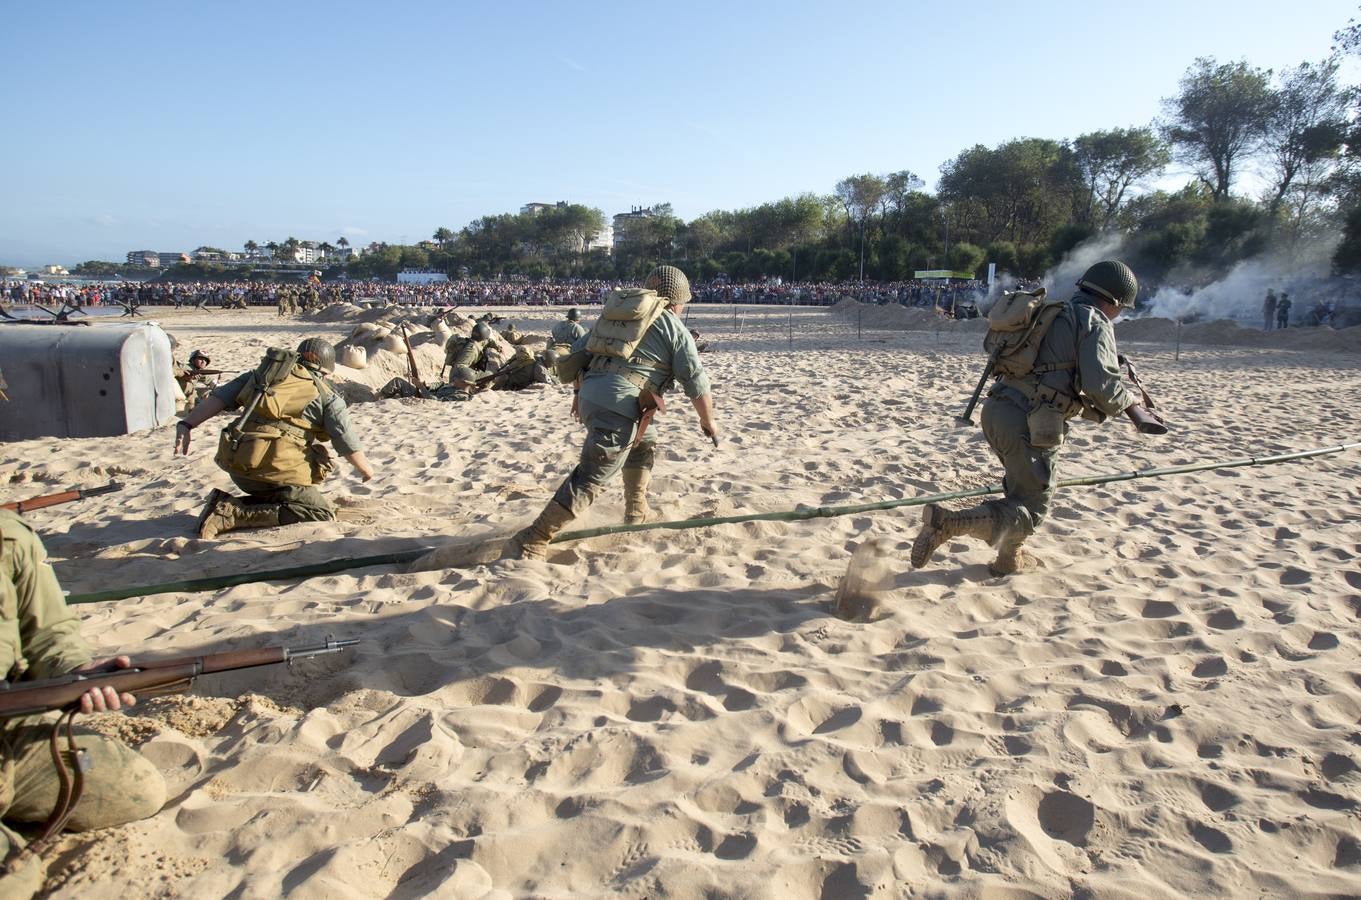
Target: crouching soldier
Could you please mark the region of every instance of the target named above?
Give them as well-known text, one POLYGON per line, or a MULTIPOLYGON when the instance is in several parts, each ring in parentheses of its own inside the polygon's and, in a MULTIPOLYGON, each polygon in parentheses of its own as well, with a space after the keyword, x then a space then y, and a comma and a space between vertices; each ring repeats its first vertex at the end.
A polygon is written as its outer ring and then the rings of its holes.
POLYGON ((646 426, 661 403, 661 396, 678 382, 697 410, 703 432, 717 441, 709 383, 692 338, 679 317, 691 295, 685 274, 673 266, 659 266, 647 278, 642 289, 625 289, 611 294, 594 328, 577 339, 569 355, 558 361, 558 374, 564 381, 578 384, 577 410, 588 430, 579 462, 535 521, 512 538, 505 555, 514 558, 545 559, 549 543, 566 525, 585 512, 608 481, 623 470, 626 523, 643 523, 649 510, 646 497, 655 455, 656 434, 646 426))
MULTIPOLYGON (((47 558, 42 542, 17 514, 0 509, 0 671, 7 683, 59 677, 73 672, 125 668, 130 664, 125 656, 95 663, 47 558)), ((65 716, 60 711, 0 719, 0 880, 0 897, 30 898, 42 887, 46 867, 38 854, 62 829, 63 782, 52 756, 53 735, 65 716), (43 826, 31 845, 7 826, 18 824, 43 826)), ((76 726, 73 739, 85 761, 82 786, 63 828, 88 832, 153 816, 165 803, 166 789, 162 776, 150 762, 118 740, 76 726)), ((80 701, 81 712, 104 712, 135 704, 135 696, 91 688, 80 701)), ((59 745, 66 745, 64 727, 59 745)))
POLYGON ((484 375, 494 370, 495 364, 493 357, 492 331, 489 325, 479 320, 473 327, 469 337, 451 336, 446 343, 444 368, 453 370, 455 376, 451 381, 468 379, 459 377, 464 369, 474 373, 474 379, 479 375, 484 375))
POLYGON ((951 510, 933 503, 923 509, 923 525, 911 548, 912 568, 922 568, 944 543, 958 537, 972 537, 997 546, 998 555, 988 568, 997 577, 1033 569, 1037 561, 1021 547, 1047 516, 1057 484, 1057 460, 1068 431, 1068 421, 1077 416, 1100 422, 1123 413, 1134 419, 1151 416, 1123 384, 1112 323, 1123 310, 1133 308, 1138 288, 1136 277, 1122 261, 1106 260, 1092 265, 1077 283, 1078 291, 1069 301, 1045 302, 1027 326, 1011 333, 1023 336, 1009 354, 997 357, 994 372, 998 375, 982 408, 981 423, 985 438, 1004 468, 1004 496, 964 510, 951 510))
POLYGON ((271 349, 259 369, 241 375, 214 391, 177 424, 175 452, 188 454, 192 429, 225 410, 244 408, 244 414, 223 430, 215 461, 247 495, 240 498, 214 488, 199 518, 198 535, 206 539, 234 529, 272 527, 306 521, 334 521, 335 509, 316 486, 335 468, 323 443, 329 440, 365 482, 372 478, 372 470, 350 423, 345 402, 323 375, 335 371, 335 349, 328 341, 310 337, 299 344, 296 352, 271 349))
POLYGON ((563 352, 569 352, 572 345, 588 330, 580 324, 581 315, 578 309, 574 307, 567 312, 566 319, 555 324, 550 332, 552 345, 563 352))

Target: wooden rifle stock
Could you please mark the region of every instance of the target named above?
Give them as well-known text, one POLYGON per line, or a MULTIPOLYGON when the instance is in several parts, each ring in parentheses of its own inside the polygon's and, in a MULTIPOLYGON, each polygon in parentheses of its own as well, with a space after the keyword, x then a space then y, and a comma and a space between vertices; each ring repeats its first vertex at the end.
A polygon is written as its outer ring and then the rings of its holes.
POLYGON ((411 380, 417 392, 417 396, 425 397, 429 393, 420 377, 417 363, 407 332, 406 323, 402 322, 400 326, 402 337, 408 358, 411 380))
POLYGON ((1164 423, 1142 406, 1135 404, 1127 408, 1125 412, 1141 434, 1158 435, 1168 434, 1168 428, 1164 423))
POLYGON ((636 435, 631 446, 635 447, 640 444, 652 420, 656 414, 665 411, 665 401, 661 395, 649 390, 644 390, 639 394, 638 403, 642 414, 639 421, 636 435))

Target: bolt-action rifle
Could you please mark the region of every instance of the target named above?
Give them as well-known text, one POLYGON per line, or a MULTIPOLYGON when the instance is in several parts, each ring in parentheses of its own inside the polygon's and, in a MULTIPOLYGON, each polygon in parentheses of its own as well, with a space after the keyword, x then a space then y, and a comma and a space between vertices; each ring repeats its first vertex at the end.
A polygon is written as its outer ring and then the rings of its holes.
POLYGON ((1168 429, 1162 417, 1156 410, 1156 404, 1146 389, 1132 361, 1122 354, 1117 357, 1118 364, 1141 394, 1142 405, 1133 405, 1127 409, 1126 413, 1141 434, 1159 435, 1168 434, 1168 429))
POLYGON ((408 358, 411 382, 415 389, 417 397, 427 397, 429 392, 420 377, 417 362, 407 333, 406 322, 401 322, 400 327, 401 334, 408 358))
POLYGON ((978 382, 964 410, 956 419, 957 424, 971 426, 975 424, 972 415, 981 395, 983 390, 991 378, 1002 348, 998 346, 990 355, 978 382))
POLYGON ((249 423, 260 403, 266 396, 273 393, 274 386, 282 382, 297 364, 299 358, 296 351, 277 348, 268 348, 260 364, 252 374, 254 390, 250 399, 238 417, 223 429, 231 449, 235 451, 244 437, 245 427, 249 423))
POLYGON ((0 681, 0 720, 55 711, 63 713, 53 726, 48 741, 60 783, 57 802, 39 837, 18 852, 12 852, 0 869, 4 874, 13 870, 23 853, 41 854, 63 830, 83 792, 84 776, 90 765, 88 753, 76 744, 72 727, 82 697, 92 689, 112 688, 117 692, 155 696, 187 690, 198 676, 277 664, 334 653, 358 644, 359 640, 328 640, 322 645, 293 648, 276 646, 158 660, 137 660, 125 668, 104 667, 99 670, 72 673, 54 678, 12 683, 0 681), (65 733, 66 749, 61 749, 61 735, 65 733))
POLYGON ((100 495, 118 491, 123 488, 123 484, 116 482, 112 482, 106 486, 84 489, 73 489, 68 491, 0 504, 0 508, 12 510, 22 514, 30 511, 81 500, 87 497, 100 495))

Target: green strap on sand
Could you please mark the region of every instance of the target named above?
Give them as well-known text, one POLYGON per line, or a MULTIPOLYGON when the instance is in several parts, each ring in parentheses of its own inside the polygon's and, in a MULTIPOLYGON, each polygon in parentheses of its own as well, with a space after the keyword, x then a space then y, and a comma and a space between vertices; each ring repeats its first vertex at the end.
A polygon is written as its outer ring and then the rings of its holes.
MULTIPOLYGON (((68 595, 68 604, 92 603, 169 593, 205 592, 248 583, 305 579, 365 567, 409 564, 438 548, 423 547, 416 549, 372 556, 343 558, 307 565, 226 575, 68 595)), ((616 525, 565 532, 552 539, 554 544, 601 536, 662 529, 685 530, 761 521, 796 521, 852 515, 1002 493, 1000 484, 986 487, 864 504, 805 508, 793 510, 626 525, 616 525)), ((1067 479, 1059 482, 1060 487, 1093 486, 1124 481, 1165 477, 1202 471, 1276 464, 1335 454, 1361 447, 1361 440, 1323 448, 1257 457, 1246 457, 1067 479)))

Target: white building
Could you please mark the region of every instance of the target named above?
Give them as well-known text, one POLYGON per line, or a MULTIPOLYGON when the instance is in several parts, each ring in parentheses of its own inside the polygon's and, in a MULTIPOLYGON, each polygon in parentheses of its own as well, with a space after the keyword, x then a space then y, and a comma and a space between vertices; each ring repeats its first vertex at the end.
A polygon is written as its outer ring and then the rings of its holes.
POLYGON ((614 227, 611 225, 604 225, 601 231, 596 234, 592 239, 587 242, 586 247, 587 252, 598 250, 602 250, 608 253, 612 253, 614 245, 614 227))

